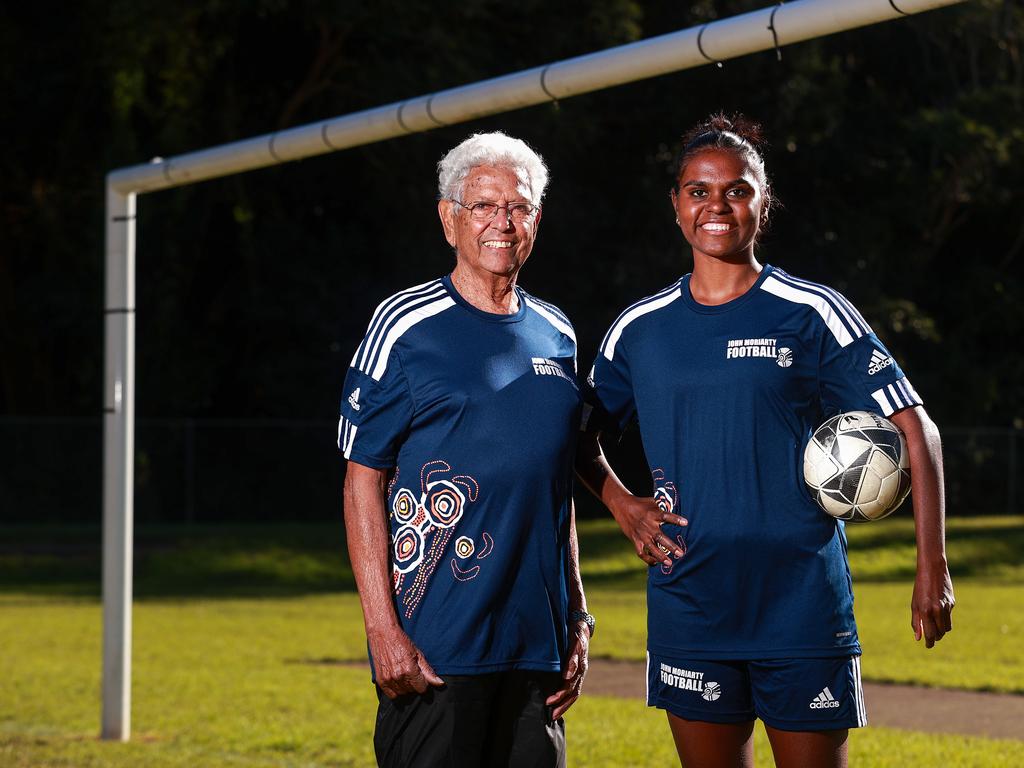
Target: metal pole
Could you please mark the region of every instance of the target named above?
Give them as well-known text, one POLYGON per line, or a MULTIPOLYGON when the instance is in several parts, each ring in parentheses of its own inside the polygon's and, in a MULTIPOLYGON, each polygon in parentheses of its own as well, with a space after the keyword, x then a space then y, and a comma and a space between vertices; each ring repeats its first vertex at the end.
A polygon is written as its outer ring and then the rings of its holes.
POLYGON ((136 194, 119 194, 108 183, 106 210, 106 256, 103 530, 103 619, 102 738, 126 741, 130 735, 133 518, 134 422, 135 266, 136 194))

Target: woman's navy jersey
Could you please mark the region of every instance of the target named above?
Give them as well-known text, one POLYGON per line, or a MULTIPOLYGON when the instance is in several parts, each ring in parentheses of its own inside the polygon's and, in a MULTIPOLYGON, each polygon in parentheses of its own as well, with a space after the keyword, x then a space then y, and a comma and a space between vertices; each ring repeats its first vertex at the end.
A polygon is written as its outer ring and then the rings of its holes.
POLYGON ((575 334, 564 314, 518 288, 519 310, 508 316, 480 311, 461 298, 447 276, 397 294, 380 304, 353 359, 344 386, 338 442, 346 458, 372 468, 394 469, 388 490, 394 606, 405 631, 439 674, 476 674, 514 669, 559 670, 567 641, 568 546, 573 460, 582 399, 576 385, 575 334))
POLYGON ((629 307, 608 330, 588 381, 586 397, 594 409, 589 416, 618 431, 636 417, 660 504, 688 519, 688 527, 663 526, 686 553, 672 565, 651 567, 648 582, 648 641, 650 652, 679 657, 740 660, 843 655, 860 652, 843 525, 822 511, 806 492, 802 474, 802 453, 811 433, 828 415, 847 410, 867 410, 886 415, 921 402, 898 366, 855 308, 839 293, 765 265, 755 285, 742 296, 719 306, 700 305, 691 298, 688 275, 668 288, 629 307))

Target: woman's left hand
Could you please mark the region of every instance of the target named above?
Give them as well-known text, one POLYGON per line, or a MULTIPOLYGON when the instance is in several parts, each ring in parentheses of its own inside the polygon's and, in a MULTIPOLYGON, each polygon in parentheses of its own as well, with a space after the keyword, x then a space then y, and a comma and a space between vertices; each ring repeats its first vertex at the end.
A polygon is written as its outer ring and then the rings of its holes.
POLYGON ((948 632, 952 630, 951 615, 955 602, 951 579, 945 559, 940 562, 918 565, 911 606, 912 614, 912 627, 916 641, 924 638, 926 647, 931 648, 948 632))

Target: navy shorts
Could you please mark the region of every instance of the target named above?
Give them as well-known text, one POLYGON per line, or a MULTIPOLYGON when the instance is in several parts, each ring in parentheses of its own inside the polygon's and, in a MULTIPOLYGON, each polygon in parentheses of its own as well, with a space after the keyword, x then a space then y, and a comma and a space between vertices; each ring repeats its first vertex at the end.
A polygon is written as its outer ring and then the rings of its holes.
POLYGON ((819 731, 861 727, 867 724, 860 670, 860 657, 805 658, 756 661, 715 661, 674 658, 648 653, 647 684, 647 703, 684 719, 716 723, 738 723, 760 718, 766 725, 785 731, 819 731))

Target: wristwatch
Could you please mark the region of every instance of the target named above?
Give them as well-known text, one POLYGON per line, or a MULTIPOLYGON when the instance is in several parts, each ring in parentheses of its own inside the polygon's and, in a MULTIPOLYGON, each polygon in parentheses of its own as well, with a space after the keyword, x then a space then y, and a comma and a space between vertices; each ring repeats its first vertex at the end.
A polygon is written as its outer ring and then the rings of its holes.
POLYGON ((585 611, 579 610, 572 610, 569 615, 570 620, 572 623, 583 622, 587 625, 590 637, 593 638, 595 631, 596 621, 593 615, 585 611))

